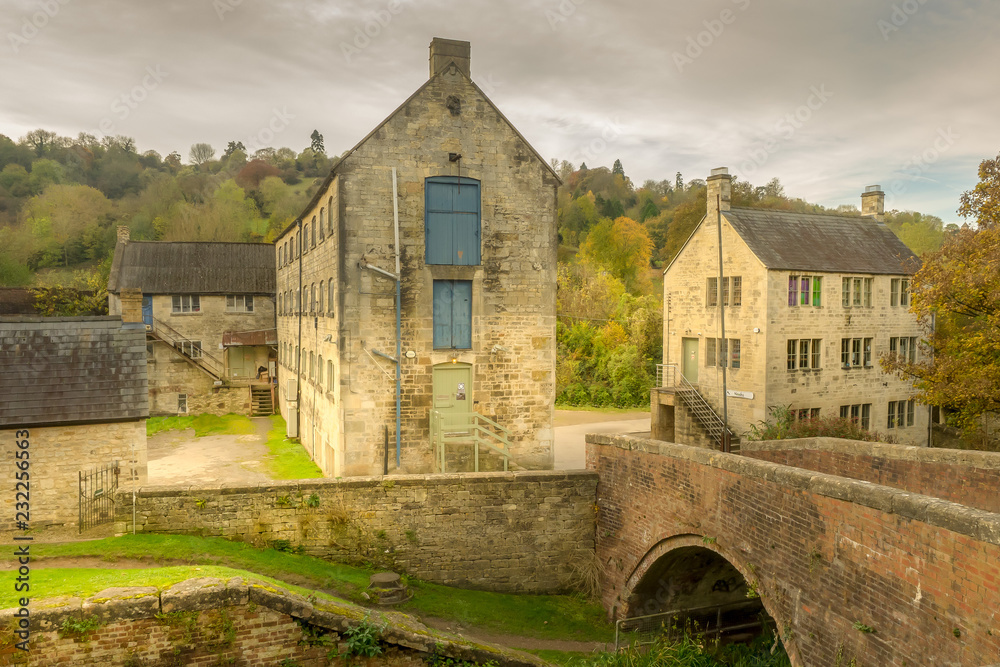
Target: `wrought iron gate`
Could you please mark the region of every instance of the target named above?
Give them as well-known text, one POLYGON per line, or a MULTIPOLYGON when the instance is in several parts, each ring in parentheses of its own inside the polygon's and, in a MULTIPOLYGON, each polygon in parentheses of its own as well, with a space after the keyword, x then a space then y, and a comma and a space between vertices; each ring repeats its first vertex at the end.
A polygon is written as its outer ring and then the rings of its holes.
POLYGON ((86 529, 114 521, 114 499, 119 483, 120 466, 118 460, 112 463, 99 466, 91 470, 79 472, 79 529, 81 533, 86 529))

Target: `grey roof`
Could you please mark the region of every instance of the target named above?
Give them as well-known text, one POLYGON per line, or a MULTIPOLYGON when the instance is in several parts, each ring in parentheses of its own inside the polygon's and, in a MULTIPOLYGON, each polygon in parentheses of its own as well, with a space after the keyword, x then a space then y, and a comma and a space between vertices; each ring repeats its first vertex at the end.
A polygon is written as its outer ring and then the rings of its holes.
POLYGON ((2 317, 0 321, 0 384, 3 388, 3 399, 0 403, 0 427, 137 420, 148 417, 145 331, 142 324, 123 324, 118 317, 69 317, 61 318, 23 317, 2 317))
POLYGON ((898 239, 889 228, 871 218, 824 214, 800 213, 760 209, 735 208, 723 212, 724 216, 766 267, 770 269, 846 273, 891 274, 913 274, 919 267, 919 260, 909 248, 898 239))
POLYGON ((276 262, 273 245, 261 243, 189 242, 156 242, 130 241, 116 245, 107 291, 117 293, 126 288, 140 289, 146 294, 251 294, 272 295, 276 293, 276 262))

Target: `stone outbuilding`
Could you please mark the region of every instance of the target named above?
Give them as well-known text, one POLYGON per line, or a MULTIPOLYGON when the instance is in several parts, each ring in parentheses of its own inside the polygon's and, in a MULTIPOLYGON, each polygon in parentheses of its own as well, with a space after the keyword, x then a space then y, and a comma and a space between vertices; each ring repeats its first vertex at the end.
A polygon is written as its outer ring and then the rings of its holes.
POLYGON ((146 329, 150 410, 153 415, 196 413, 272 414, 274 401, 273 380, 276 374, 277 336, 275 326, 275 264, 273 246, 264 243, 130 241, 127 227, 120 227, 108 284, 109 313, 129 322, 142 322, 146 329))
MULTIPOLYGON (((0 500, 0 532, 14 529, 16 520, 24 520, 32 528, 78 524, 81 492, 88 488, 79 473, 118 462, 118 484, 144 484, 147 474, 145 422, 149 414, 147 391, 145 333, 141 324, 124 324, 118 317, 4 317, 0 319, 0 378, 4 395, 0 403, 0 454, 9 467, 10 490, 0 500)), ((110 499, 112 489, 101 486, 86 497, 91 501, 95 492, 110 499)))
POLYGON ((475 469, 477 441, 483 469, 501 465, 504 458, 526 468, 551 468, 555 385, 556 199, 559 177, 470 78, 470 43, 435 38, 430 46, 430 79, 339 161, 299 218, 277 237, 280 404, 292 430, 327 476, 341 476, 441 470, 441 441, 445 441, 444 466, 449 471, 475 469))
POLYGON ((880 369, 879 356, 894 353, 914 361, 919 355, 920 326, 910 310, 910 280, 920 261, 883 223, 884 195, 879 186, 869 186, 862 195, 861 215, 818 214, 730 207, 731 178, 726 168, 719 168, 707 179, 707 213, 664 272, 664 374, 652 394, 652 425, 654 438, 718 446, 722 430, 724 373, 730 430, 738 437, 770 416, 772 408, 787 407, 796 419, 843 417, 857 420, 864 428, 890 435, 905 444, 927 444, 929 409, 915 402, 912 383, 880 369), (721 223, 722 270, 720 283, 719 227, 721 223))

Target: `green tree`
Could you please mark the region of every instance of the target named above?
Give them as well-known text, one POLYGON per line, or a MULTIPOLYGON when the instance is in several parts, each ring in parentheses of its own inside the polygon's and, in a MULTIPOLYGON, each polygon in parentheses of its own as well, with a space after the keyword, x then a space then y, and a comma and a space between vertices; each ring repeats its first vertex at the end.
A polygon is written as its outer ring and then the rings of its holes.
POLYGON ((625 173, 620 159, 616 159, 613 165, 612 174, 622 176, 624 179, 625 173))
POLYGON ((914 378, 919 400, 925 403, 948 408, 956 424, 962 427, 967 436, 975 436, 981 415, 1000 410, 1000 258, 1000 220, 996 216, 1000 208, 1000 188, 996 188, 998 160, 985 160, 979 171, 980 182, 975 189, 962 194, 959 214, 965 217, 977 216, 978 228, 966 226, 946 238, 941 250, 925 254, 922 266, 913 277, 911 310, 926 327, 928 334, 921 356, 915 363, 889 356, 883 357, 880 362, 885 370, 914 378))
POLYGON ((593 228, 580 248, 582 259, 606 270, 622 282, 626 289, 632 293, 640 293, 648 288, 649 280, 648 274, 653 246, 645 227, 629 218, 622 216, 614 220, 604 219, 593 228))
POLYGON ((311 142, 311 148, 314 153, 325 156, 326 154, 324 143, 323 135, 318 132, 315 128, 310 136, 311 142))

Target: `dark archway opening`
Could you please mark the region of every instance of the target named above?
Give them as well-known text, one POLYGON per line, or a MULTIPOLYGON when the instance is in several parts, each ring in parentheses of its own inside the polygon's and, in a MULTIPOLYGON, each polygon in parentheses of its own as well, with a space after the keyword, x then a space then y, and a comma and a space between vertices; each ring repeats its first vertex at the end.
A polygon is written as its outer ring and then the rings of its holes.
POLYGON ((704 547, 689 546, 675 549, 658 558, 636 585, 629 599, 628 618, 636 618, 635 630, 660 628, 675 636, 686 631, 704 635, 723 644, 749 642, 765 632, 769 634, 775 625, 758 596, 752 591, 741 573, 721 555, 704 547), (643 623, 639 617, 651 617, 643 623))

